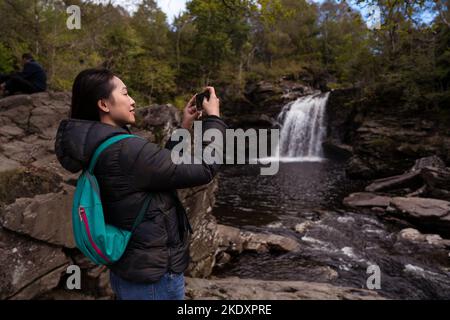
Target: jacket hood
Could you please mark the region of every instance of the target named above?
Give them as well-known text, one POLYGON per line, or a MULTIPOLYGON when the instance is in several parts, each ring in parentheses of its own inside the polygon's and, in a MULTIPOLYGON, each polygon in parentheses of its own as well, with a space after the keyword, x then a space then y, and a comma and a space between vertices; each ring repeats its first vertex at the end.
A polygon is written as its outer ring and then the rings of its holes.
POLYGON ((77 172, 88 167, 91 158, 97 147, 105 140, 113 136, 121 134, 130 134, 131 132, 127 126, 118 127, 97 121, 77 119, 69 118, 61 121, 57 130, 55 142, 55 154, 62 167, 73 173, 77 172))

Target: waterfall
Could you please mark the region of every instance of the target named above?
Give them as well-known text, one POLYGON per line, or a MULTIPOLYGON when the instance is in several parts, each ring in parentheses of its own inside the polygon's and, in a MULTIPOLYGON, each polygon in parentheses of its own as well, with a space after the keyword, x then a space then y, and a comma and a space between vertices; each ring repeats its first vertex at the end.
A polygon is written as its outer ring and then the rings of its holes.
POLYGON ((278 117, 278 121, 281 123, 279 149, 277 156, 281 161, 320 161, 324 160, 322 146, 322 141, 326 134, 325 111, 326 104, 329 96, 329 92, 305 96, 300 98, 285 105, 278 117))

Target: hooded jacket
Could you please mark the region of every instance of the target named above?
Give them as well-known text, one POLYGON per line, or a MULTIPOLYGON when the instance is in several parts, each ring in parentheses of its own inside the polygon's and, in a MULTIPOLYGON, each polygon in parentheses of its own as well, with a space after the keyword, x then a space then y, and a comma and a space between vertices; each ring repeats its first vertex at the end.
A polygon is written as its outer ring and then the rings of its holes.
MULTIPOLYGON (((133 282, 150 283, 158 281, 162 275, 168 271, 179 273, 186 271, 190 261, 189 250, 189 235, 186 231, 190 225, 182 204, 178 198, 176 189, 188 188, 209 183, 214 178, 221 164, 208 164, 203 161, 199 164, 175 164, 171 158, 171 150, 176 144, 169 139, 164 148, 146 140, 136 137, 131 137, 115 143, 104 150, 100 155, 94 169, 94 174, 99 184, 102 203, 106 222, 122 229, 130 230, 145 199, 151 191, 152 198, 144 218, 134 231, 126 249, 121 258, 108 268, 123 279, 133 282)), ((115 135, 132 133, 127 127, 117 127, 97 121, 74 119, 64 119, 60 123, 57 131, 55 143, 55 152, 58 160, 63 167, 73 173, 87 168, 95 150, 103 141, 115 135)), ((224 139, 227 126, 219 116, 207 116, 202 122, 202 130, 219 129, 224 139)), ((211 142, 203 140, 202 146, 203 150, 211 142)))
POLYGON ((47 87, 47 78, 46 73, 42 66, 33 59, 24 64, 23 71, 18 73, 18 75, 32 83, 35 88, 37 92, 45 91, 47 87))

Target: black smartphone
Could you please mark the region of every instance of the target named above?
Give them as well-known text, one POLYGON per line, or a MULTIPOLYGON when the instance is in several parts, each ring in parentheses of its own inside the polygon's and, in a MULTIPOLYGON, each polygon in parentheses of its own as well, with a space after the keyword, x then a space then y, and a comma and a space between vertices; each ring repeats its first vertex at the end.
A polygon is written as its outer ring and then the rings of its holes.
POLYGON ((210 97, 210 92, 209 90, 205 90, 204 92, 196 94, 196 105, 197 111, 201 111, 203 108, 203 101, 205 97, 208 101, 210 97))

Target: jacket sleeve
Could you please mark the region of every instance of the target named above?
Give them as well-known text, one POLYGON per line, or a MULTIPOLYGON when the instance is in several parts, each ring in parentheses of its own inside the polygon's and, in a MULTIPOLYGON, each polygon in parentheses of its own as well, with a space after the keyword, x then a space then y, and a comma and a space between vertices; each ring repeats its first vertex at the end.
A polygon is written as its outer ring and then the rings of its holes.
POLYGON ((35 72, 35 68, 32 63, 26 63, 24 66, 22 71, 17 74, 28 81, 34 73, 35 72))
MULTIPOLYGON (((194 163, 191 156, 191 163, 186 163, 176 164, 172 161, 171 154, 171 149, 179 142, 171 142, 166 143, 166 147, 162 148, 156 144, 145 141, 141 141, 136 159, 130 170, 135 186, 138 190, 159 191, 164 190, 188 188, 209 183, 217 173, 221 165, 220 163, 206 163, 203 158, 200 164, 194 163)), ((220 144, 219 142, 202 141, 202 153, 206 146, 211 145, 219 146, 215 150, 223 153, 222 159, 225 159, 224 148, 225 150, 225 130, 227 126, 221 118, 216 116, 208 116, 202 122, 202 133, 209 129, 218 129, 222 134, 222 140, 220 144)))
MULTIPOLYGON (((164 147, 167 149, 172 150, 175 145, 177 145, 178 142, 177 141, 173 141, 169 138, 164 147)), ((181 126, 179 126, 175 129, 177 129, 181 128, 181 126)))

